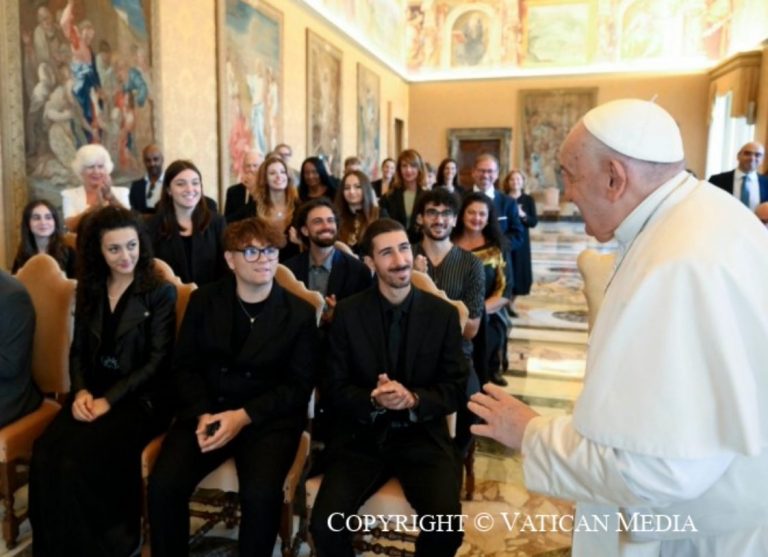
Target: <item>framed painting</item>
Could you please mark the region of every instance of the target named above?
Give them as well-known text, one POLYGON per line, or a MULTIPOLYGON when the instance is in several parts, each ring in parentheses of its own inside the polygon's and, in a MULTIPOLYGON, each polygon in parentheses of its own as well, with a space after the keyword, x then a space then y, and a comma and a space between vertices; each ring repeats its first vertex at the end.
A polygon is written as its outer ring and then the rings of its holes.
POLYGON ((596 106, 597 88, 574 88, 568 89, 527 90, 520 91, 519 109, 522 138, 522 167, 528 178, 527 185, 529 193, 554 187, 562 191, 563 187, 557 173, 558 164, 557 155, 560 147, 569 131, 587 111, 596 106))
POLYGON ((357 154, 361 160, 363 170, 372 180, 379 178, 380 146, 380 80, 378 75, 358 62, 357 69, 357 154))
POLYGON ((499 162, 499 175, 501 179, 509 170, 509 163, 512 144, 512 128, 453 128, 448 130, 448 150, 449 156, 458 162, 459 180, 461 186, 469 186, 473 185, 472 171, 475 159, 478 155, 488 153, 496 157, 499 162))
POLYGON ((342 170, 342 84, 342 51, 307 28, 307 156, 319 156, 326 162, 332 174, 339 176, 342 170))
POLYGON ((587 64, 592 61, 596 45, 596 3, 592 0, 526 0, 527 11, 523 31, 523 54, 524 66, 569 66, 587 64))
POLYGON ((218 85, 219 107, 220 175, 223 187, 241 181, 243 158, 247 151, 254 150, 264 155, 271 151, 282 141, 283 87, 283 19, 281 13, 262 1, 250 0, 228 0, 217 3, 218 11, 218 85))
POLYGON ((70 166, 77 148, 88 143, 101 143, 109 152, 115 166, 112 176, 114 183, 127 182, 145 173, 140 153, 144 146, 155 141, 155 108, 151 49, 152 0, 52 0, 38 1, 18 0, 24 123, 24 141, 28 178, 35 189, 51 190, 79 183, 70 166))

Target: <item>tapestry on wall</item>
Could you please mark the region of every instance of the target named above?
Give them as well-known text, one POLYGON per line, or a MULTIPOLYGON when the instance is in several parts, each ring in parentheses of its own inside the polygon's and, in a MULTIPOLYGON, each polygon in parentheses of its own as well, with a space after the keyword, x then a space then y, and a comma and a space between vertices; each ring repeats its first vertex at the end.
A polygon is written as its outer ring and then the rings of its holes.
POLYGON ((379 179, 380 139, 380 80, 378 75, 358 62, 357 85, 357 154, 362 162, 362 170, 372 179, 379 179))
POLYGON ((109 151, 115 166, 112 176, 114 183, 126 182, 144 173, 140 150, 154 140, 154 108, 151 58, 150 54, 151 0, 19 0, 19 18, 22 53, 23 107, 27 172, 34 195, 48 197, 58 202, 58 193, 62 187, 79 183, 70 166, 79 147, 88 143, 101 143, 109 151))
POLYGON ((282 116, 283 110, 282 13, 264 3, 253 0, 228 0, 218 3, 219 39, 218 65, 220 110, 221 179, 224 185, 241 181, 243 157, 250 150, 254 150, 264 156, 275 148, 282 140, 282 116))
POLYGON ((341 109, 342 79, 342 54, 340 50, 311 31, 307 29, 307 156, 318 156, 324 159, 334 175, 339 176, 342 170, 342 113, 341 109))
POLYGON ((563 187, 557 172, 558 164, 557 154, 560 147, 569 131, 587 111, 596 106, 597 88, 581 89, 530 90, 520 91, 521 134, 523 151, 523 169, 528 177, 527 186, 529 193, 555 186, 562 191, 563 187))

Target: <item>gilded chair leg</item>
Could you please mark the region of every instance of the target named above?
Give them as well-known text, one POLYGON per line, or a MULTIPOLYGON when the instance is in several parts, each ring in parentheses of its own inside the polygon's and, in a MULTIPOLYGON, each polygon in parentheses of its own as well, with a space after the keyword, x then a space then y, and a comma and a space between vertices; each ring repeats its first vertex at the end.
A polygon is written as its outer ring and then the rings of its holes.
POLYGON ((7 549, 12 549, 17 545, 17 541, 19 530, 19 525, 14 511, 15 501, 14 487, 16 484, 15 464, 4 462, 0 464, 0 482, 2 485, 2 495, 5 511, 2 528, 3 528, 3 536, 7 549))

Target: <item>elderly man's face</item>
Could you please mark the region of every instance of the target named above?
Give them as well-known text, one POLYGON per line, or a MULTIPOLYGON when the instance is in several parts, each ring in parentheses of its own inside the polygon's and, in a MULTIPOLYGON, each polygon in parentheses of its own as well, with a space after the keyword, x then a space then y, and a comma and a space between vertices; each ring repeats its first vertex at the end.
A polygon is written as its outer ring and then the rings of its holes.
POLYGON ((611 178, 607 162, 602 164, 590 147, 592 139, 584 126, 580 123, 569 135, 563 144, 559 155, 560 169, 565 187, 565 197, 576 204, 583 216, 587 233, 604 242, 612 239, 615 226, 615 220, 612 214, 612 204, 608 198, 607 191, 611 178))
POLYGON ((472 174, 476 185, 483 190, 487 190, 493 188, 494 183, 498 177, 498 167, 495 161, 491 159, 481 159, 476 162, 473 168, 472 174))
POLYGON ((748 173, 756 171, 762 162, 764 155, 764 148, 760 143, 752 142, 746 144, 742 147, 737 155, 737 158, 740 170, 745 173, 748 173))

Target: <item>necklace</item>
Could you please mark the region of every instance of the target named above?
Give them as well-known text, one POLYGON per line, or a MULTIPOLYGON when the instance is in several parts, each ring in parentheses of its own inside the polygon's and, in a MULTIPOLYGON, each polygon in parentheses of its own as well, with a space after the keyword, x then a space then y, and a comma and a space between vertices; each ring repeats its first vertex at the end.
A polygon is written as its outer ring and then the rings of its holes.
POLYGON ((236 296, 236 298, 239 304, 241 309, 248 318, 252 327, 256 319, 256 317, 255 316, 251 316, 247 310, 246 309, 242 301, 239 297, 240 296, 236 296))

